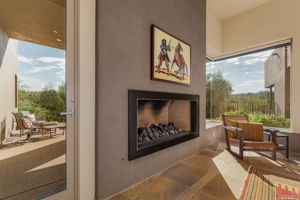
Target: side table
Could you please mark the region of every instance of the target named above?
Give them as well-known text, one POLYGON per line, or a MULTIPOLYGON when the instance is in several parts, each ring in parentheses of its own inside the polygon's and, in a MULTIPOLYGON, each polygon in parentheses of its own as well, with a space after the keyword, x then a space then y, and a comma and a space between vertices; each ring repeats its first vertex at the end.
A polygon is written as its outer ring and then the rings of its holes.
MULTIPOLYGON (((286 152, 286 158, 289 159, 289 136, 285 134, 278 132, 277 133, 277 138, 280 138, 281 137, 286 139, 286 144, 287 145, 283 146, 284 145, 278 146, 278 150, 283 151, 281 150, 285 150, 286 152)), ((272 136, 270 132, 264 132, 265 135, 267 135, 268 139, 269 142, 271 140, 271 136, 272 136)))

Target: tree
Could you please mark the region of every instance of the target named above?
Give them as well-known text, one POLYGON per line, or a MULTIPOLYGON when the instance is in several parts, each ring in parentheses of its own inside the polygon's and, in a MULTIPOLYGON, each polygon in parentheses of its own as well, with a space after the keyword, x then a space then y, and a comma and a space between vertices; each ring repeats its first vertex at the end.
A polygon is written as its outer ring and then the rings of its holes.
POLYGON ((220 116, 220 114, 222 114, 224 106, 225 100, 229 97, 233 90, 232 88, 232 84, 228 80, 224 79, 224 78, 221 72, 218 72, 213 74, 209 73, 206 78, 206 117, 209 118, 216 118, 220 116))
POLYGON ((59 114, 61 112, 65 111, 65 97, 64 86, 60 86, 58 90, 57 91, 52 88, 54 87, 50 85, 46 85, 44 88, 42 92, 40 92, 39 100, 39 104, 44 108, 47 110, 46 116, 47 120, 51 121, 54 120, 60 121, 64 121, 64 117, 59 114))

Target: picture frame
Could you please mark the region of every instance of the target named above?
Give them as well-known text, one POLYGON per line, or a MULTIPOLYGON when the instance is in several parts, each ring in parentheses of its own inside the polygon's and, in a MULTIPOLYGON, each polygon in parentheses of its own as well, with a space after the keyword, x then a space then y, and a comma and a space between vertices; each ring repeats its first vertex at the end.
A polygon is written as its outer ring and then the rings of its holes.
POLYGON ((186 42, 167 32, 152 23, 151 28, 151 80, 155 80, 169 82, 182 85, 191 86, 191 45, 186 42))

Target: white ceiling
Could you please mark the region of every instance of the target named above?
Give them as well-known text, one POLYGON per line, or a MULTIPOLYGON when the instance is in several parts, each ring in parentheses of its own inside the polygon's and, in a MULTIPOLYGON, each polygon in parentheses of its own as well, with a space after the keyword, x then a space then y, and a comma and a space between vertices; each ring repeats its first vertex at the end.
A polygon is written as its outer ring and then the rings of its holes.
POLYGON ((263 5, 273 0, 207 0, 207 8, 221 20, 227 20, 231 18, 239 15, 250 10, 263 5))

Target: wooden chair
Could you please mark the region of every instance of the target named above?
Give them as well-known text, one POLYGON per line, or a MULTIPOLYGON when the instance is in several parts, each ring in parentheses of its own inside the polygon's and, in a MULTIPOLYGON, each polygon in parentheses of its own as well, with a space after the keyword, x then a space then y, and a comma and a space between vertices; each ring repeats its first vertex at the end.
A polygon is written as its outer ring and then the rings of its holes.
POLYGON ((249 119, 247 115, 224 115, 223 113, 222 118, 225 130, 225 137, 228 151, 240 159, 244 159, 243 158, 244 151, 265 152, 272 152, 272 159, 276 161, 276 151, 278 147, 277 139, 277 135, 278 129, 264 129, 262 124, 249 123, 249 119), (236 153, 231 150, 231 144, 234 140, 239 143, 239 153, 236 153), (264 132, 270 132, 272 136, 272 141, 264 141, 264 132))
POLYGON ((20 137, 22 137, 22 135, 25 129, 24 130, 22 119, 19 113, 12 113, 15 119, 16 125, 16 130, 19 130, 20 132, 20 137))

